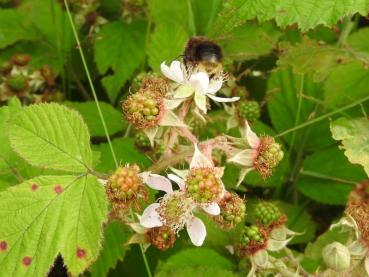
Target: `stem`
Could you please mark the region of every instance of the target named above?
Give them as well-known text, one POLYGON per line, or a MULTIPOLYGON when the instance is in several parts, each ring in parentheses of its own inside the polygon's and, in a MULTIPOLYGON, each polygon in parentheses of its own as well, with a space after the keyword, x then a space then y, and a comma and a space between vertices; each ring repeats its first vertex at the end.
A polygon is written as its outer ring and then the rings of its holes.
POLYGON ((348 184, 356 185, 358 183, 350 180, 339 178, 326 175, 312 171, 305 170, 301 169, 303 170, 300 170, 300 174, 303 175, 318 178, 326 180, 335 181, 348 184))
POLYGON ((323 115, 299 125, 287 130, 282 132, 275 136, 275 137, 279 137, 283 136, 287 134, 295 131, 308 126, 312 124, 316 123, 327 118, 331 116, 342 112, 346 110, 361 104, 369 100, 369 95, 352 103, 336 110, 323 115))
MULTIPOLYGON (((300 88, 298 94, 298 103, 296 115, 294 126, 297 126, 300 120, 301 109, 302 103, 302 96, 304 84, 304 75, 301 75, 300 88)), ((296 137, 297 132, 294 132, 291 140, 290 147, 291 151, 293 148, 293 147, 296 137)))
POLYGON ((151 272, 150 267, 147 260, 144 249, 142 244, 139 244, 140 250, 142 255, 142 259, 143 258, 146 270, 149 277, 153 277, 152 276, 151 272))
POLYGON ((188 11, 189 15, 189 28, 192 34, 192 35, 196 35, 197 34, 195 22, 193 12, 192 6, 192 2, 191 1, 193 0, 187 0, 188 11))
POLYGON ((117 167, 119 166, 113 147, 105 121, 103 114, 101 110, 100 106, 94 86, 91 77, 85 58, 84 54, 83 49, 80 42, 72 17, 67 1, 68 0, 64 0, 64 2, 68 16, 72 29, 78 48, 81 58, 88 80, 97 108, 104 130, 107 139, 111 152, 113 158, 116 166, 117 167))
POLYGON ((355 21, 351 21, 351 17, 346 17, 343 21, 343 28, 340 34, 337 44, 337 46, 343 46, 346 42, 347 38, 351 32, 355 27, 357 23, 355 21))

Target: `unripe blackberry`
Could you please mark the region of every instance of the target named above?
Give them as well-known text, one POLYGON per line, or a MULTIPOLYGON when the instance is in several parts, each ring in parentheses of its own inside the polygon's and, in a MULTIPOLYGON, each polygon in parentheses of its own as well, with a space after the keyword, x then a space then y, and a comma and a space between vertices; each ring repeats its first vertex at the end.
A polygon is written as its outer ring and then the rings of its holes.
POLYGON ((238 108, 239 116, 242 120, 247 120, 251 122, 253 122, 259 119, 261 111, 258 102, 254 101, 244 101, 240 103, 238 108))
POLYGON ((259 250, 266 248, 267 238, 267 231, 255 225, 250 225, 252 226, 245 226, 241 233, 239 240, 239 242, 236 246, 236 250, 238 255, 241 257, 254 254, 255 253, 259 250))
POLYGON ((282 150, 282 146, 278 143, 275 142, 274 138, 267 136, 261 138, 257 156, 254 162, 254 166, 256 170, 260 173, 263 178, 265 178, 271 175, 273 170, 279 163, 283 158, 284 154, 282 150))
POLYGON ((141 90, 136 93, 130 96, 122 103, 122 107, 128 121, 134 125, 135 127, 140 129, 149 128, 157 125, 161 118, 161 114, 163 110, 163 99, 157 93, 153 93, 149 91, 143 91, 141 90))
MULTIPOLYGON (((143 184, 143 180, 139 175, 139 166, 135 165, 127 166, 123 167, 119 167, 109 179, 107 186, 107 193, 108 197, 112 204, 114 209, 124 209, 128 208, 130 203, 138 204, 137 200, 143 199, 147 199, 147 192, 146 188, 143 184)), ((135 206, 138 208, 138 205, 135 206)))
POLYGON ((193 198, 196 202, 205 203, 216 201, 221 195, 223 189, 222 184, 219 178, 215 175, 214 169, 210 168, 194 168, 190 170, 190 171, 186 181, 186 189, 189 196, 193 198))
POLYGON ((202 121, 198 120, 194 119, 196 120, 192 120, 189 124, 189 125, 191 129, 194 134, 199 134, 204 127, 205 125, 202 121))
POLYGON ((30 61, 31 60, 31 56, 27 54, 15 54, 14 56, 13 54, 12 60, 11 58, 12 63, 19 66, 23 66, 27 65, 30 61))
POLYGON ((52 69, 49 65, 43 65, 40 70, 40 72, 42 76, 45 80, 48 86, 54 86, 55 84, 55 75, 52 69))
POLYGON ((137 132, 135 135, 135 145, 140 149, 147 149, 151 147, 150 142, 150 141, 146 135, 142 132, 137 132))
POLYGON ((238 224, 244 219, 246 212, 246 208, 244 200, 240 198, 237 194, 228 192, 226 192, 224 196, 218 203, 221 211, 219 216, 214 217, 215 221, 224 229, 230 229, 234 227, 238 224))
POLYGON ((146 236, 147 241, 154 246, 159 249, 163 251, 173 247, 176 239, 176 235, 175 233, 170 227, 166 226, 162 226, 160 227, 156 227, 147 229, 146 236))
POLYGON ((9 89, 15 92, 21 92, 25 90, 28 86, 28 81, 27 77, 21 74, 17 75, 10 76, 6 81, 6 84, 9 89))
POLYGON ((268 202, 261 202, 256 205, 255 210, 255 215, 257 220, 262 224, 266 226, 268 226, 278 221, 282 214, 281 213, 279 208, 275 204, 268 202))
POLYGON ((5 75, 9 74, 12 68, 12 63, 8 62, 10 61, 7 61, 3 62, 0 66, 0 73, 3 75, 5 75))

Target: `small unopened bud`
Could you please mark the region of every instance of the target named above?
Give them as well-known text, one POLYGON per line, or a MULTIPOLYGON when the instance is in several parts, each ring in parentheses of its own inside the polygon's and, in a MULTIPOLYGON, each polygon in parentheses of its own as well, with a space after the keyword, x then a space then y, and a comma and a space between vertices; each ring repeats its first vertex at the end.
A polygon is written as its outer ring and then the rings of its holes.
POLYGON ((323 259, 325 263, 329 268, 334 270, 338 272, 340 272, 349 268, 350 266, 351 258, 350 253, 347 247, 344 245, 338 242, 334 242, 330 244, 326 246, 325 246, 322 252, 323 259))
POLYGON ((173 247, 176 239, 176 235, 175 233, 170 227, 166 226, 162 226, 160 227, 156 227, 147 229, 146 236, 146 240, 151 244, 157 248, 163 251, 173 247))
POLYGON ((118 168, 115 172, 110 178, 107 185, 107 195, 113 206, 113 209, 118 210, 123 210, 129 208, 131 204, 136 205, 136 208, 139 209, 138 200, 147 200, 148 194, 146 188, 143 184, 143 180, 139 175, 139 167, 135 165, 118 168))
POLYGON ((244 219, 246 212, 246 208, 244 200, 240 198, 237 194, 233 193, 226 192, 224 196, 218 203, 221 211, 219 215, 213 217, 216 222, 224 229, 230 229, 234 227, 238 224, 244 219))
POLYGON ((236 250, 238 255, 242 257, 255 254, 258 251, 267 247, 268 232, 262 228, 259 227, 255 225, 250 225, 252 226, 245 226, 241 233, 239 240, 239 242, 236 246, 236 250))
POLYGON ((8 61, 6 61, 1 64, 0 65, 0 73, 4 75, 5 75, 9 74, 12 68, 12 64, 8 61))
POLYGON ((141 90, 136 93, 130 96, 122 103, 122 107, 128 121, 133 124, 136 128, 143 129, 152 127, 157 125, 162 117, 164 111, 163 98, 157 93, 150 91, 141 90))
POLYGON ((50 86, 54 86, 55 84, 55 75, 52 69, 49 65, 43 65, 40 70, 42 76, 45 80, 49 87, 50 86))
POLYGON ((215 171, 211 168, 192 168, 187 178, 186 183, 187 191, 188 195, 198 202, 202 203, 206 203, 211 202, 216 200, 220 197, 223 188, 220 179, 216 176, 215 171))
POLYGON ((250 122, 253 122, 259 119, 260 117, 260 113, 261 113, 259 104, 255 101, 243 101, 242 103, 241 101, 238 107, 238 112, 239 116, 242 121, 246 120, 250 122))
POLYGON ((13 56, 11 60, 12 60, 12 63, 19 66, 23 66, 27 65, 30 61, 31 60, 31 56, 26 54, 17 54, 13 56))
POLYGON ((25 76, 21 74, 17 75, 10 76, 6 81, 6 84, 9 89, 15 92, 20 92, 25 91, 28 86, 28 78, 25 76))
POLYGON ((260 145, 258 151, 258 155, 254 161, 254 165, 255 169, 259 172, 262 177, 265 178, 271 175, 273 170, 279 163, 283 158, 284 154, 282 148, 280 144, 275 142, 274 138, 267 136, 261 138, 260 145))

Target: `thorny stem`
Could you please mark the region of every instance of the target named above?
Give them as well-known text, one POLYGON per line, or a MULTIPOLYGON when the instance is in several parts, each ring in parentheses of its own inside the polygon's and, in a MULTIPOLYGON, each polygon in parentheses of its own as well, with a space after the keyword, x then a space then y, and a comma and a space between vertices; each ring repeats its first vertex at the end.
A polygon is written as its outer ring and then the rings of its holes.
MULTIPOLYGON (((68 4, 67 0, 64 0, 64 2, 68 16, 73 32, 79 51, 84 68, 87 76, 92 93, 98 110, 99 116, 101 120, 104 130, 106 138, 107 138, 110 149, 116 166, 117 167, 119 166, 114 150, 105 121, 103 114, 101 110, 97 96, 89 71, 85 58, 84 54, 73 20, 68 4)), ((140 248, 142 256, 148 276, 152 277, 151 271, 142 245, 140 243, 140 248)))
POLYGON ((282 132, 275 136, 275 137, 279 137, 283 136, 287 134, 306 127, 312 124, 316 123, 329 117, 342 112, 356 106, 361 104, 369 100, 369 95, 356 101, 350 104, 336 110, 323 115, 296 126, 292 128, 282 132))

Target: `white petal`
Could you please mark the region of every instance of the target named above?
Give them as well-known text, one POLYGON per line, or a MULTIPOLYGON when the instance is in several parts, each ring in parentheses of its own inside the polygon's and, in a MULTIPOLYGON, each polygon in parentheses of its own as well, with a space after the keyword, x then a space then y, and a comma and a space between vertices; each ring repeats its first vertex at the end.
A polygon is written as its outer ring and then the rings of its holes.
POLYGON ((182 170, 177 169, 172 167, 170 167, 171 171, 172 171, 181 178, 184 179, 186 179, 188 175, 189 171, 188 169, 182 170))
POLYGON ((213 94, 214 94, 221 89, 223 82, 221 79, 217 79, 219 80, 214 80, 210 81, 209 87, 208 88, 206 92, 206 93, 213 94))
POLYGON ((167 126, 182 127, 186 127, 186 125, 179 119, 175 113, 169 110, 168 109, 165 113, 165 114, 159 124, 161 126, 167 126))
POLYGON ((229 98, 218 97, 211 94, 206 94, 208 97, 217 102, 221 102, 225 103, 238 101, 241 98, 237 97, 233 97, 229 98))
POLYGON ((206 100, 206 96, 200 93, 196 92, 195 95, 194 99, 197 107, 203 112, 206 114, 207 113, 206 100))
POLYGON ((191 96, 195 91, 193 87, 188 85, 181 85, 183 86, 179 86, 175 92, 174 97, 175 98, 187 98, 191 96))
POLYGON ((159 190, 164 191, 167 193, 172 193, 173 191, 171 181, 166 178, 160 175, 155 174, 151 174, 146 178, 146 182, 148 186, 156 190, 159 190))
POLYGON ((205 204, 200 205, 202 206, 200 207, 206 212, 211 215, 219 215, 220 213, 220 208, 218 204, 214 202, 211 203, 205 204))
POLYGON ((159 203, 153 203, 146 208, 143 213, 140 220, 140 224, 144 227, 148 228, 159 227, 163 225, 160 219, 160 215, 158 214, 157 210, 159 207, 160 206, 159 203))
POLYGON ((247 121, 245 121, 245 129, 246 127, 245 134, 246 138, 250 146, 255 149, 259 147, 260 143, 260 139, 259 138, 251 129, 247 121))
POLYGON ((241 169, 240 172, 238 180, 236 186, 237 187, 241 184, 248 173, 254 169, 252 168, 243 168, 245 169, 241 169))
POLYGON ((228 158, 227 162, 234 163, 241 166, 246 167, 253 167, 253 162, 255 154, 256 154, 254 149, 247 149, 239 152, 235 155, 229 159, 228 158))
POLYGON ((207 73, 203 72, 199 72, 194 74, 190 77, 189 81, 192 87, 198 92, 205 95, 209 85, 209 77, 207 73))
POLYGON ((174 174, 168 174, 168 178, 173 181, 179 186, 180 190, 184 190, 185 188, 185 181, 180 177, 174 174))
POLYGON ((178 83, 183 84, 184 82, 184 75, 182 70, 181 65, 179 61, 173 61, 169 68, 164 61, 161 65, 161 70, 162 72, 167 78, 172 80, 178 83))
POLYGON ((145 133, 149 140, 152 147, 154 146, 154 140, 156 135, 158 131, 158 127, 156 126, 148 129, 144 129, 143 132, 145 133))
POLYGON ((177 108, 184 100, 185 99, 165 99, 164 102, 164 106, 166 110, 172 110, 177 108))
POLYGON ((213 162, 206 157, 206 156, 202 154, 197 145, 196 144, 194 145, 195 149, 194 154, 190 164, 190 168, 207 167, 214 167, 213 162))
POLYGON ((192 242, 195 246, 201 246, 203 243, 205 239, 206 235, 206 228, 204 224, 199 218, 194 217, 188 222, 187 223, 187 231, 190 238, 192 242))

